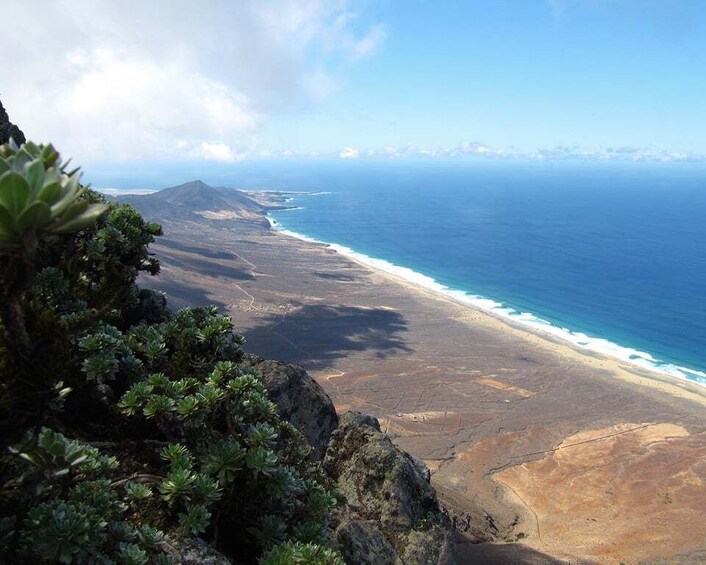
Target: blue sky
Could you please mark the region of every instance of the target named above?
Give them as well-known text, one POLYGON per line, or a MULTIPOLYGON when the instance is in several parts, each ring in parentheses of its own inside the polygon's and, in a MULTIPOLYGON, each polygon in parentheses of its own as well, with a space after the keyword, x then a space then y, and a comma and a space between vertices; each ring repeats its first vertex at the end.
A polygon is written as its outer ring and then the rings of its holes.
POLYGON ((0 96, 14 119, 35 139, 51 138, 81 159, 123 162, 180 159, 227 161, 281 156, 383 158, 426 157, 561 159, 569 157, 666 160, 703 159, 706 152, 706 4, 697 0, 608 0, 360 1, 204 1, 195 7, 187 1, 135 2, 62 0, 50 8, 40 0, 10 4, 7 16, 18 24, 0 39, 0 47, 17 55, 0 61, 0 96), (47 32, 58 24, 66 31, 61 41, 47 32))
POLYGON ((266 134, 275 145, 295 140, 302 150, 323 145, 322 139, 358 147, 413 144, 422 147, 451 147, 468 139, 500 148, 530 151, 559 145, 656 147, 677 152, 706 152, 706 17, 706 4, 674 1, 596 1, 557 3, 501 0, 490 2, 389 3, 376 14, 386 24, 387 40, 376 55, 350 71, 345 86, 337 95, 314 110, 297 117, 284 116, 272 123, 266 134))

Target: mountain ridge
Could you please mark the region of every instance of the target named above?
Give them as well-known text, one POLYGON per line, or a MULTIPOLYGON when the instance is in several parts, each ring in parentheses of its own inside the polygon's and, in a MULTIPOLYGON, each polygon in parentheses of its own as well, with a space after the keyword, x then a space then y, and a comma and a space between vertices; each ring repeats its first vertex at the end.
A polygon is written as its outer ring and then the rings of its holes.
POLYGON ((197 220, 201 219, 214 220, 234 220, 254 222, 260 225, 269 225, 265 217, 267 208, 240 190, 223 187, 214 187, 200 180, 194 180, 147 194, 134 194, 117 196, 118 200, 132 205, 148 218, 158 220, 172 219, 197 220))

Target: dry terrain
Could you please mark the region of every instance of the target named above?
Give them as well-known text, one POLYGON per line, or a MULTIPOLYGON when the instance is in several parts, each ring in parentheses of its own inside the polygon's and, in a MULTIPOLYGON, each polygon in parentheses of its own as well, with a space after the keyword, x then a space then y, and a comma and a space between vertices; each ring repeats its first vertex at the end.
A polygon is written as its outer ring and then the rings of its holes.
POLYGON ((375 415, 400 446, 424 459, 433 472, 432 481, 459 528, 459 551, 467 563, 706 563, 706 396, 700 387, 636 370, 611 359, 586 354, 366 268, 326 248, 272 232, 256 222, 231 221, 229 214, 216 210, 206 216, 165 222, 165 236, 153 248, 163 264, 161 276, 142 282, 167 292, 174 306, 215 302, 233 317, 236 326, 247 338, 247 349, 264 356, 300 363, 315 376, 341 410, 354 409, 375 415))

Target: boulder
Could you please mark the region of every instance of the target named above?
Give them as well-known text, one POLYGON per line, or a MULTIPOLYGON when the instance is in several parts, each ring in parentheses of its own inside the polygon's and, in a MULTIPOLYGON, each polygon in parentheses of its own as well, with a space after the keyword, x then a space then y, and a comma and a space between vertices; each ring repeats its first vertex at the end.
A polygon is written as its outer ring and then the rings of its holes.
POLYGON ((166 544, 167 552, 172 558, 175 564, 182 565, 230 565, 231 561, 223 554, 199 538, 185 538, 169 537, 166 544))
POLYGON ((455 563, 451 524, 447 515, 440 509, 436 493, 429 481, 429 474, 424 463, 396 447, 388 436, 382 433, 378 422, 374 417, 350 411, 341 417, 338 428, 334 431, 323 461, 324 469, 337 483, 348 503, 335 531, 336 539, 347 563, 400 563, 420 565, 435 565, 455 563))
POLYGON ((398 565, 400 561, 394 549, 382 533, 376 523, 372 521, 345 519, 336 530, 336 538, 342 554, 347 556, 347 562, 359 565, 398 565))
POLYGON ((145 288, 139 290, 139 312, 141 316, 141 320, 150 324, 159 323, 167 321, 171 318, 171 313, 167 306, 167 299, 165 293, 145 288))
POLYGON ((315 462, 321 459, 331 436, 338 423, 338 418, 332 401, 317 382, 300 366, 282 362, 266 360, 252 355, 246 355, 244 362, 246 366, 256 369, 260 373, 271 400, 278 406, 281 417, 287 420, 302 433, 312 447, 312 458, 315 462))

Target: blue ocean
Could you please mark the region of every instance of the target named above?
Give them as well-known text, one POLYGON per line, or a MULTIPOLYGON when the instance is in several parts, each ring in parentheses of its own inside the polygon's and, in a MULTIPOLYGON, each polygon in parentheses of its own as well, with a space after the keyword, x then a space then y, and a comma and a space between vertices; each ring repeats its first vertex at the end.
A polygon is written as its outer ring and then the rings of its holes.
POLYGON ((706 385, 706 167, 697 164, 464 162, 450 161, 371 161, 246 164, 205 174, 203 180, 216 185, 292 191, 290 204, 297 208, 270 214, 277 228, 335 245, 338 250, 449 295, 590 350, 599 351, 648 368, 706 385))

